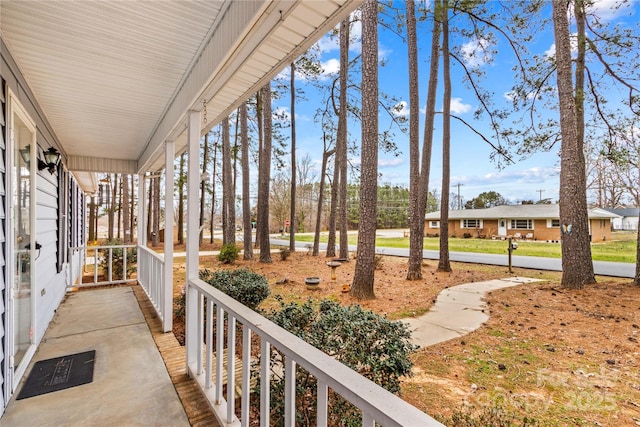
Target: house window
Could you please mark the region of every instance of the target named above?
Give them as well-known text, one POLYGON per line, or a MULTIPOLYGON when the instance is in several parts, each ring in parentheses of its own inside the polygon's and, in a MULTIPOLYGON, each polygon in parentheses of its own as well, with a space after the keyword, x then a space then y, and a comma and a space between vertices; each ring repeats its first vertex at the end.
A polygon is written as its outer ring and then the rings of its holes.
POLYGON ((533 229, 533 220, 529 219, 512 219, 511 222, 511 229, 529 229, 529 230, 533 229))
POLYGON ((548 219, 547 222, 547 227, 550 228, 560 228, 560 220, 558 219, 548 219))
POLYGON ((465 220, 461 220, 461 228, 470 228, 474 229, 478 228, 482 228, 482 220, 480 219, 463 219, 465 220))
POLYGON ((440 221, 430 221, 429 223, 429 227, 432 228, 438 228, 440 227, 439 222, 440 221))

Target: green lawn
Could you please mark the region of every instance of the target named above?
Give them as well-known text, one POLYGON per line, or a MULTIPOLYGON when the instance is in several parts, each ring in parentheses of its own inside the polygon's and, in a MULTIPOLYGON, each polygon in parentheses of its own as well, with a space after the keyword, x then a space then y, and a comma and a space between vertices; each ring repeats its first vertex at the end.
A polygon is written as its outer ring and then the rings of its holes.
MULTIPOLYGON (((627 233, 619 235, 615 233, 611 241, 594 243, 591 246, 593 259, 599 261, 609 261, 635 263, 636 246, 635 235, 627 233)), ((460 238, 449 238, 449 250, 453 252, 467 252, 497 254, 507 254, 507 241, 472 238, 468 239, 460 238)), ((559 243, 552 243, 532 241, 518 241, 518 249, 513 253, 516 255, 561 258, 561 248, 559 243)), ((409 238, 386 238, 378 237, 376 241, 376 247, 409 248, 409 238)), ((424 238, 424 250, 439 250, 439 238, 424 238)), ((313 242, 313 235, 298 235, 295 240, 313 242)), ((357 244, 357 237, 349 234, 349 244, 353 245, 357 244)), ((326 242, 327 236, 324 232, 321 237, 321 241, 326 242)))

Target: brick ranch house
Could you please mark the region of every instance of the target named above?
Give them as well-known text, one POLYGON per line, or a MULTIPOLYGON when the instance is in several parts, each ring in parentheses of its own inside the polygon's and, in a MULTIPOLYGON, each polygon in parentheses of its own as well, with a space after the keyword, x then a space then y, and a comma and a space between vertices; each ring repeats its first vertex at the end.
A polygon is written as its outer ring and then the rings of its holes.
MULTIPOLYGON (((506 205, 483 209, 449 210, 449 236, 464 237, 465 234, 482 238, 505 238, 509 236, 524 239, 550 241, 560 240, 561 236, 561 226, 559 216, 559 205, 555 204, 548 205, 506 205)), ((611 238, 611 220, 620 216, 599 208, 593 208, 588 211, 590 235, 592 241, 603 241, 611 238)), ((440 211, 425 214, 425 234, 440 234, 440 211)))

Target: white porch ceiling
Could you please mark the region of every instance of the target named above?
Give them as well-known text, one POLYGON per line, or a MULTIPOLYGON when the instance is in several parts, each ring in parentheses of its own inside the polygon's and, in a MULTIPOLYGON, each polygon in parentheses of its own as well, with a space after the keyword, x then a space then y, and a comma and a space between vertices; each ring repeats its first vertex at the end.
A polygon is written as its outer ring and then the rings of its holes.
POLYGON ((202 110, 204 100, 207 104, 207 123, 202 125, 202 134, 212 127, 360 4, 362 0, 251 1, 159 1, 141 0, 119 1, 58 1, 0 0, 0 33, 58 138, 70 169, 77 171, 107 172, 113 171, 134 173, 162 168, 163 142, 174 139, 178 153, 184 148, 185 113, 190 109, 202 110))

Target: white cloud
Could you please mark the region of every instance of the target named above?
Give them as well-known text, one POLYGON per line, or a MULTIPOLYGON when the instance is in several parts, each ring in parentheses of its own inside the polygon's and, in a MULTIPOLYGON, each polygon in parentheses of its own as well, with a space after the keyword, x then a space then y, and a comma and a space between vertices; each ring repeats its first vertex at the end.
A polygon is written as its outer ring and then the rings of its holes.
POLYGON ((462 103, 462 99, 460 98, 453 98, 451 99, 450 108, 452 113, 459 114, 465 113, 471 110, 472 106, 471 105, 462 103))
POLYGON ((378 163, 378 167, 381 168, 391 167, 391 168, 399 166, 405 163, 405 159, 398 157, 394 157, 396 158, 386 159, 379 159, 378 163))
POLYGON ((487 184, 505 183, 518 184, 542 183, 548 180, 550 176, 556 175, 560 172, 558 168, 548 168, 535 167, 522 170, 504 171, 493 173, 489 173, 480 178, 479 180, 487 184))
POLYGON ((329 53, 334 51, 339 50, 339 39, 336 35, 327 34, 321 38, 316 44, 320 53, 329 53))
POLYGON ((462 57, 467 66, 474 68, 484 65, 492 59, 492 54, 489 49, 491 44, 489 40, 485 38, 476 38, 464 44, 461 48, 462 57))
POLYGON ((289 122, 291 118, 291 115, 288 107, 280 106, 273 110, 272 116, 274 121, 289 122))
POLYGON ((404 117, 409 116, 410 112, 408 108, 407 107, 407 102, 405 101, 401 101, 393 107, 393 113, 397 116, 399 116, 404 117))
POLYGON ((325 76, 332 74, 338 73, 340 69, 340 61, 335 58, 331 58, 321 63, 322 71, 322 75, 325 76))
POLYGON ((611 21, 623 15, 633 13, 633 2, 620 0, 594 0, 592 5, 587 5, 586 10, 588 14, 596 16, 600 21, 611 21))
POLYGON ((544 55, 549 58, 551 58, 555 57, 556 49, 556 45, 554 42, 549 48, 549 49, 544 52, 544 55))

